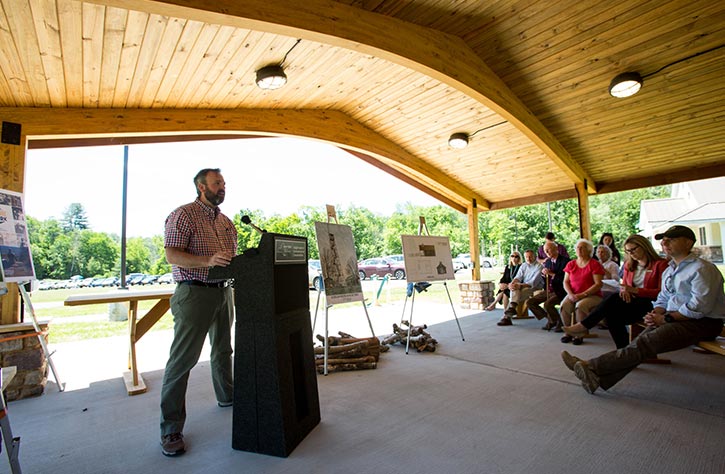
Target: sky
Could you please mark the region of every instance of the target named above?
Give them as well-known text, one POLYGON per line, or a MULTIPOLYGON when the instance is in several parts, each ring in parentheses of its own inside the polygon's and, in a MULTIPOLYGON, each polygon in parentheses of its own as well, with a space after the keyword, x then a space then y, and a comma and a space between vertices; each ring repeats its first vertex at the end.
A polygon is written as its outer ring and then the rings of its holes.
MULTIPOLYGON (((289 215, 305 205, 317 207, 324 212, 326 203, 343 209, 353 205, 367 208, 378 214, 391 215, 398 205, 408 202, 422 206, 439 205, 439 201, 334 146, 309 140, 289 138, 245 138, 247 139, 136 145, 129 145, 128 179, 127 237, 146 237, 163 234, 164 219, 173 209, 195 199, 196 193, 192 179, 201 168, 220 168, 226 182, 226 198, 220 209, 231 218, 243 208, 263 211, 266 217, 274 214, 289 215)), ((27 150, 24 203, 26 214, 40 220, 60 218, 71 203, 83 204, 91 230, 121 235, 123 159, 123 146, 93 147, 27 150)))

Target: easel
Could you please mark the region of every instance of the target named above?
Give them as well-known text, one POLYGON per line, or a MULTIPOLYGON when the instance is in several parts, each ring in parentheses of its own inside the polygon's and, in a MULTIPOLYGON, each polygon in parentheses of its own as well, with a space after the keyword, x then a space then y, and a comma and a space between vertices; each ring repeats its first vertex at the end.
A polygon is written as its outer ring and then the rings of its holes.
MULTIPOLYGON (((411 301, 410 316, 408 322, 408 329, 406 341, 406 356, 409 352, 410 340, 413 323, 413 313, 416 288, 416 282, 411 291, 412 297, 411 301)), ((447 281, 443 280, 443 284, 446 291, 459 332, 463 342, 465 340, 459 321, 457 317, 450 293, 447 285, 447 281)), ((425 220, 425 216, 419 216, 419 222, 418 235, 423 235, 423 231, 425 231, 425 235, 430 235, 425 220)), ((401 317, 401 326, 404 319, 407 303, 408 295, 406 292, 406 297, 404 302, 403 311, 401 317)))
MULTIPOLYGON (((333 304, 327 304, 327 297, 326 300, 325 309, 324 354, 324 364, 323 375, 328 375, 328 356, 329 344, 328 335, 329 309, 333 307, 333 304)), ((334 206, 330 205, 326 205, 327 215, 327 222, 329 225, 333 219, 335 224, 338 224, 337 216, 334 206)), ((314 333, 321 294, 326 291, 323 277, 323 283, 318 294, 313 322, 312 331, 313 335, 314 333)), ((372 337, 376 337, 374 331, 363 297, 360 299, 371 331, 372 337)))
POLYGON ((25 288, 25 284, 30 282, 19 282, 18 287, 25 305, 31 317, 33 327, 38 338, 47 361, 55 379, 59 392, 63 392, 66 386, 61 382, 51 356, 54 355, 49 350, 45 340, 44 335, 39 326, 32 303, 30 297, 25 288))

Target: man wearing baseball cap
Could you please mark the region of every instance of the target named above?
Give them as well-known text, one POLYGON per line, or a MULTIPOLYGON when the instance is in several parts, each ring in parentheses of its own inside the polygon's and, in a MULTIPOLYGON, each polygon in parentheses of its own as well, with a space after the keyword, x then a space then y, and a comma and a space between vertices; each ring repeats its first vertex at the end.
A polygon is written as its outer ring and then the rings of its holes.
POLYGON ((691 251, 696 241, 695 233, 686 226, 675 225, 663 232, 655 235, 655 239, 660 240, 664 251, 670 258, 669 265, 662 275, 662 287, 652 309, 644 318, 647 328, 627 346, 587 361, 578 358, 565 351, 561 355, 565 365, 573 371, 587 392, 593 393, 599 388, 606 390, 613 386, 644 360, 654 357, 658 354, 685 348, 702 340, 713 339, 721 333, 725 316, 725 293, 723 289, 723 277, 715 265, 694 255, 691 251))

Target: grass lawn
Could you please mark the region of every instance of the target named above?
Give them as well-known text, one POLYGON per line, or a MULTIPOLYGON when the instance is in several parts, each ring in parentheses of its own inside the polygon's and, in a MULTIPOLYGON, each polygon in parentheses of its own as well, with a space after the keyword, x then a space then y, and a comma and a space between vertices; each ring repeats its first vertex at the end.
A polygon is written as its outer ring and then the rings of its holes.
MULTIPOLYGON (((33 292, 31 298, 38 320, 52 319, 49 335, 49 342, 56 343, 124 335, 128 335, 128 323, 124 321, 108 321, 109 304, 73 306, 63 306, 63 302, 69 295, 106 293, 120 291, 112 288, 81 288, 38 291, 33 292)), ((406 282, 391 280, 384 285, 380 294, 380 304, 402 302, 406 297, 406 282)), ((440 304, 449 303, 444 284, 436 283, 429 287, 424 294, 425 301, 440 304)), ((454 305, 460 301, 457 282, 470 279, 470 271, 464 270, 456 274, 457 280, 447 282, 447 287, 454 305)), ((380 288, 381 280, 364 280, 363 291, 366 303, 371 304, 375 301, 375 296, 380 288)), ((173 328, 173 315, 168 311, 151 329, 151 331, 166 330, 173 328)), ((502 271, 501 269, 483 269, 481 279, 498 281, 502 271)), ((139 301, 139 314, 142 315, 156 303, 153 301, 139 301)), ((310 313, 314 314, 318 295, 316 291, 310 290, 310 313)), ((339 307, 349 307, 361 304, 358 302, 340 304, 339 307)), ((152 288, 161 288, 164 286, 157 285, 152 288)))

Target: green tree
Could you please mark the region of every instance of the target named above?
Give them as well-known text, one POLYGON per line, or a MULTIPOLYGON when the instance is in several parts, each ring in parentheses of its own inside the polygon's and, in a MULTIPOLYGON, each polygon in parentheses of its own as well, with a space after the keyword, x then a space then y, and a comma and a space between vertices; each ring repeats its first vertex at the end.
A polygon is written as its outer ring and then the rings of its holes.
POLYGON ((75 230, 83 230, 89 228, 87 217, 82 204, 78 203, 72 203, 64 210, 62 221, 61 221, 63 230, 67 232, 71 232, 75 230))
POLYGON ((117 262, 119 258, 120 250, 119 245, 108 234, 87 230, 80 232, 80 242, 78 250, 78 273, 87 276, 108 276, 112 274, 117 262))
POLYGON ((148 273, 151 267, 151 254, 144 242, 143 238, 136 237, 134 238, 127 239, 126 250, 126 270, 127 274, 134 273, 148 273))
POLYGON ((152 263, 150 272, 156 275, 160 275, 171 272, 171 266, 166 259, 164 247, 164 240, 163 236, 158 235, 152 237, 150 241, 155 250, 151 252, 151 259, 152 263))

